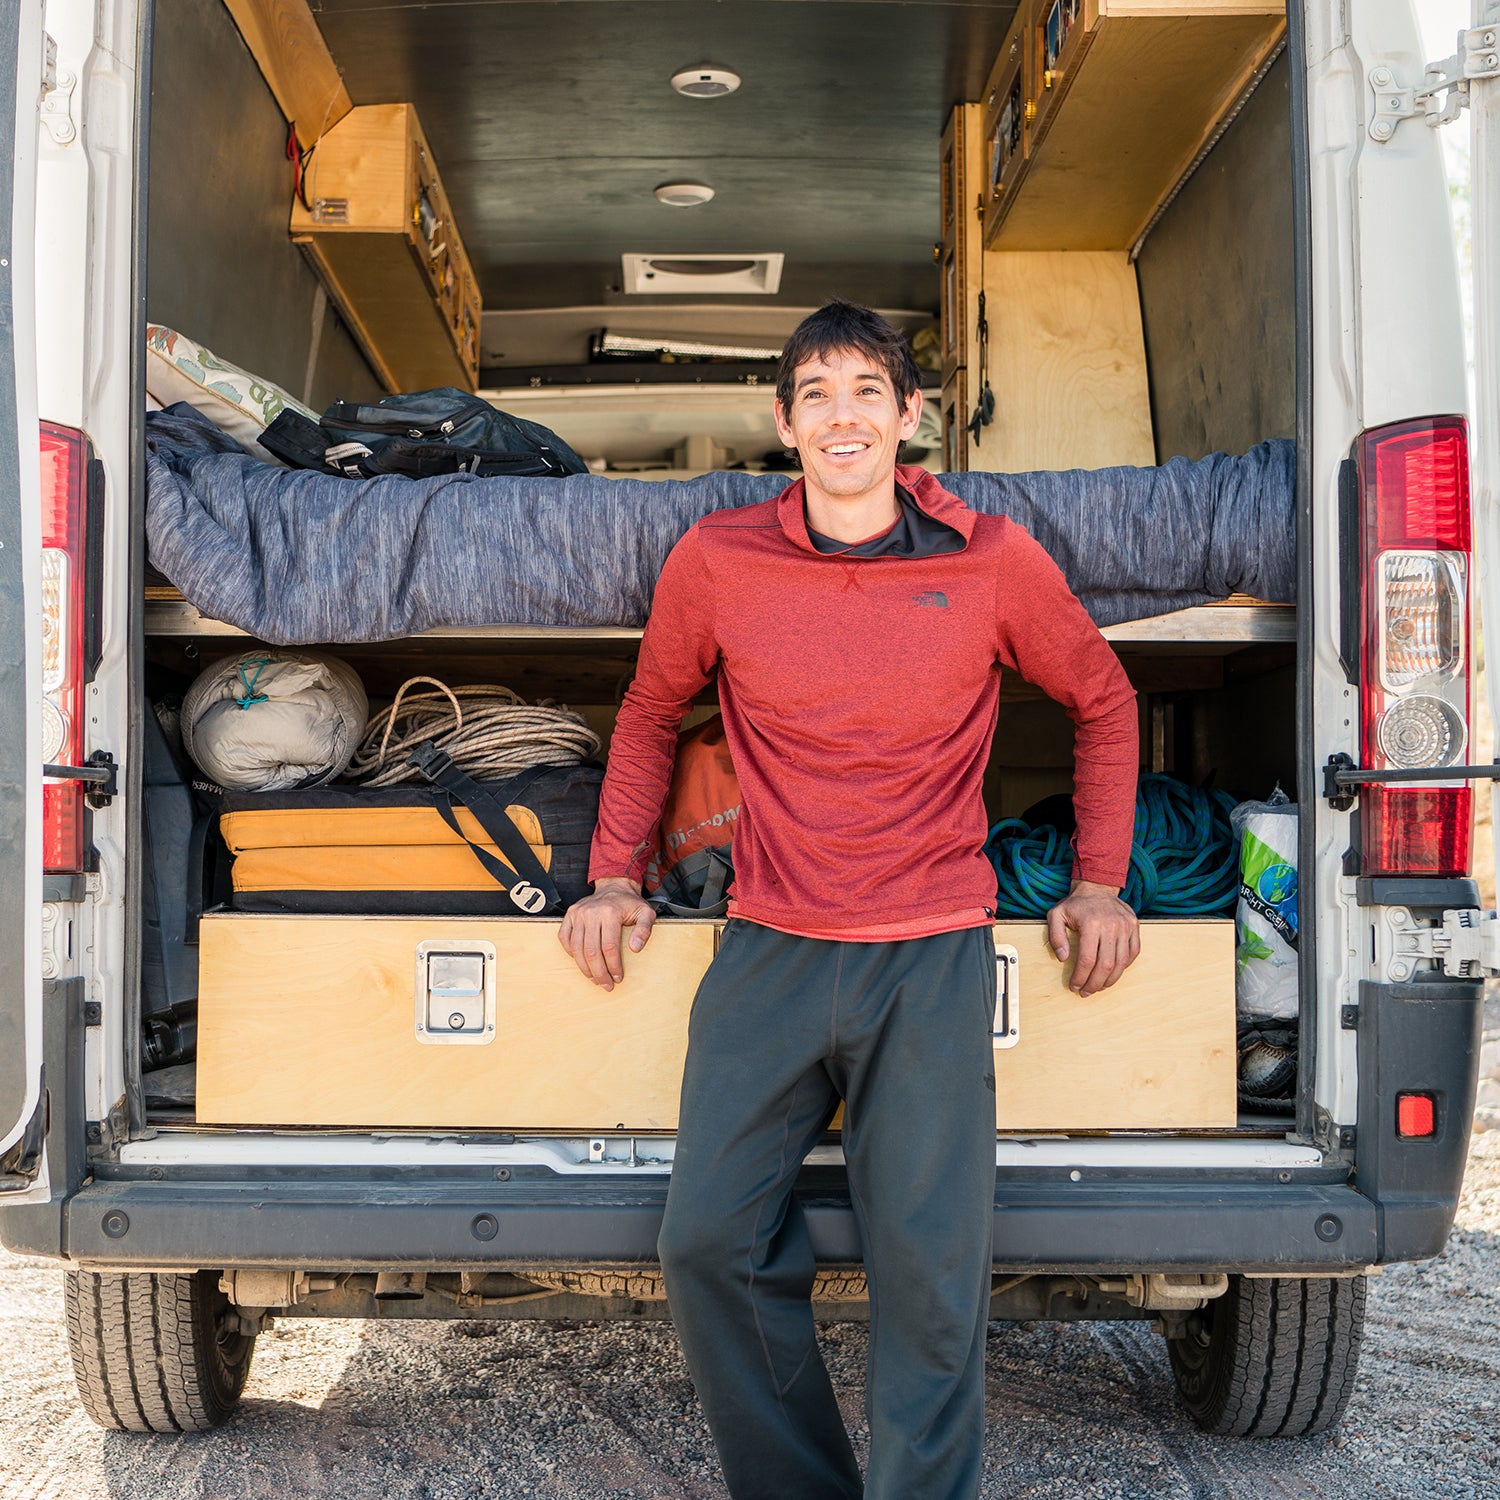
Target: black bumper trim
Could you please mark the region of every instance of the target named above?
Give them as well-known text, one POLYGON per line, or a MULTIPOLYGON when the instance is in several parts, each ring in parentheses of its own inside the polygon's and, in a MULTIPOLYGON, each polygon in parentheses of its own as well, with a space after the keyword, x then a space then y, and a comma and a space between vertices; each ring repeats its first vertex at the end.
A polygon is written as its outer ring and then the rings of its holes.
MULTIPOLYGON (((294 1183, 93 1181, 63 1204, 36 1212, 0 1213, 0 1238, 22 1254, 63 1255, 79 1264, 180 1268, 270 1265, 329 1270, 413 1265, 430 1269, 653 1260, 667 1183, 478 1182, 376 1183, 346 1179, 294 1183)), ((996 1194, 995 1265, 1003 1270, 1093 1272, 1183 1268, 1310 1272, 1376 1264, 1383 1258, 1379 1206, 1344 1184, 1208 1184, 1118 1179, 1107 1182, 1003 1184, 996 1194)), ((854 1218, 843 1195, 811 1192, 802 1195, 816 1254, 824 1262, 847 1263, 861 1259, 854 1218)), ((1436 1198, 1422 1207, 1435 1223, 1451 1220, 1454 1203, 1436 1198)))

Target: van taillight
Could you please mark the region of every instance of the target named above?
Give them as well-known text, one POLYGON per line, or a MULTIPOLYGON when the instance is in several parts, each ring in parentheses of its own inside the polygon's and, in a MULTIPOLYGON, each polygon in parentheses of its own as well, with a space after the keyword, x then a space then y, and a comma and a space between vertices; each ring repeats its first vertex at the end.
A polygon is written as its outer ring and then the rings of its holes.
MULTIPOLYGON (((42 646, 42 762, 56 766, 81 764, 83 749, 82 710, 85 675, 85 613, 87 446, 82 433, 46 422, 41 424, 42 646)), ((46 780, 43 787, 43 833, 44 867, 47 871, 74 872, 84 869, 84 792, 79 782, 46 780)))
MULTIPOLYGON (((1366 432, 1357 447, 1362 529, 1362 763, 1370 768, 1412 771, 1461 764, 1468 744, 1470 627, 1469 580, 1472 562, 1467 434, 1463 418, 1447 417, 1396 424, 1366 432)), ((1472 793, 1467 785, 1416 785, 1368 784, 1360 791, 1362 874, 1461 876, 1469 872, 1472 793)))

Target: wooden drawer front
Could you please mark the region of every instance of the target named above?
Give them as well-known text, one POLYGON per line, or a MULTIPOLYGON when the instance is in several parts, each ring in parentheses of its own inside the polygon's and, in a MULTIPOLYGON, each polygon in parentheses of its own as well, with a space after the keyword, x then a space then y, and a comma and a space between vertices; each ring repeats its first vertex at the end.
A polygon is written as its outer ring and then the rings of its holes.
POLYGON ((996 942, 1013 946, 1019 957, 1019 1043, 996 1051, 997 1124, 1002 1131, 1198 1129, 1234 1127, 1237 1107, 1234 982, 1234 930, 1232 920, 1144 921, 1141 954, 1118 984, 1084 999, 1066 988, 1069 973, 1051 954, 1042 923, 997 923, 996 942))
MULTIPOLYGON (((557 922, 527 919, 262 916, 238 913, 207 916, 202 921, 197 1116, 205 1124, 649 1132, 675 1130, 689 1014, 697 983, 715 952, 716 923, 660 921, 644 953, 627 956, 627 979, 608 995, 584 980, 556 940, 557 922), (491 944, 495 954, 494 1038, 465 1045, 438 1045, 417 1035, 418 946, 491 944)), ((1070 993, 1039 922, 1000 923, 994 936, 1019 956, 1019 1039, 995 1052, 998 1126, 1003 1132, 1233 1127, 1236 1107, 1232 924, 1225 920, 1145 923, 1141 957, 1119 984, 1086 1000, 1070 993)))
POLYGON ((232 916, 206 916, 201 923, 197 1118, 213 1124, 560 1130, 671 1130, 676 1124, 688 1015, 697 984, 714 951, 716 928, 712 922, 678 921, 659 923, 645 952, 628 956, 626 982, 607 995, 585 980, 557 941, 558 922, 531 919, 232 916), (494 1040, 474 1045, 434 1045, 420 1041, 415 1030, 418 944, 492 943, 496 956, 494 1040))

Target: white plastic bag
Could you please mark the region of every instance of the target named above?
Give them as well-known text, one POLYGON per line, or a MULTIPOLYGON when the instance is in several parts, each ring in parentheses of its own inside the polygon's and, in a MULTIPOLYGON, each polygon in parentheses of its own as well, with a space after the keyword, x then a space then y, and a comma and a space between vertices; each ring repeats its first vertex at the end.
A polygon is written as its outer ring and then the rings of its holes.
POLYGON ((1239 835, 1241 883, 1236 916, 1236 998, 1238 1014, 1281 1019, 1296 1018, 1299 999, 1297 957, 1298 922, 1297 809, 1278 786, 1269 801, 1240 803, 1231 814, 1231 823, 1239 835))

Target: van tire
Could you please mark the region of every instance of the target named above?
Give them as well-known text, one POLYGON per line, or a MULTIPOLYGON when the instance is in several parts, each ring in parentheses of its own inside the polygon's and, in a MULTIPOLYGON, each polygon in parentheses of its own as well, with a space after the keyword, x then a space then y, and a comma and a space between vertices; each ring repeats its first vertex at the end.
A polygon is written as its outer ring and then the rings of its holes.
POLYGON ((1185 1335, 1168 1340, 1169 1355, 1181 1400, 1198 1425, 1210 1433, 1253 1437, 1297 1437, 1325 1431, 1338 1424, 1353 1390, 1363 1333, 1367 1286, 1365 1277, 1252 1279, 1231 1275, 1227 1292, 1190 1316, 1185 1335))
POLYGON ((84 1407, 99 1426, 122 1431, 167 1433, 207 1431, 224 1423, 236 1405, 249 1372, 255 1337, 238 1331, 227 1296, 219 1289, 217 1272, 168 1274, 67 1272, 65 1302, 75 1379, 84 1407))

